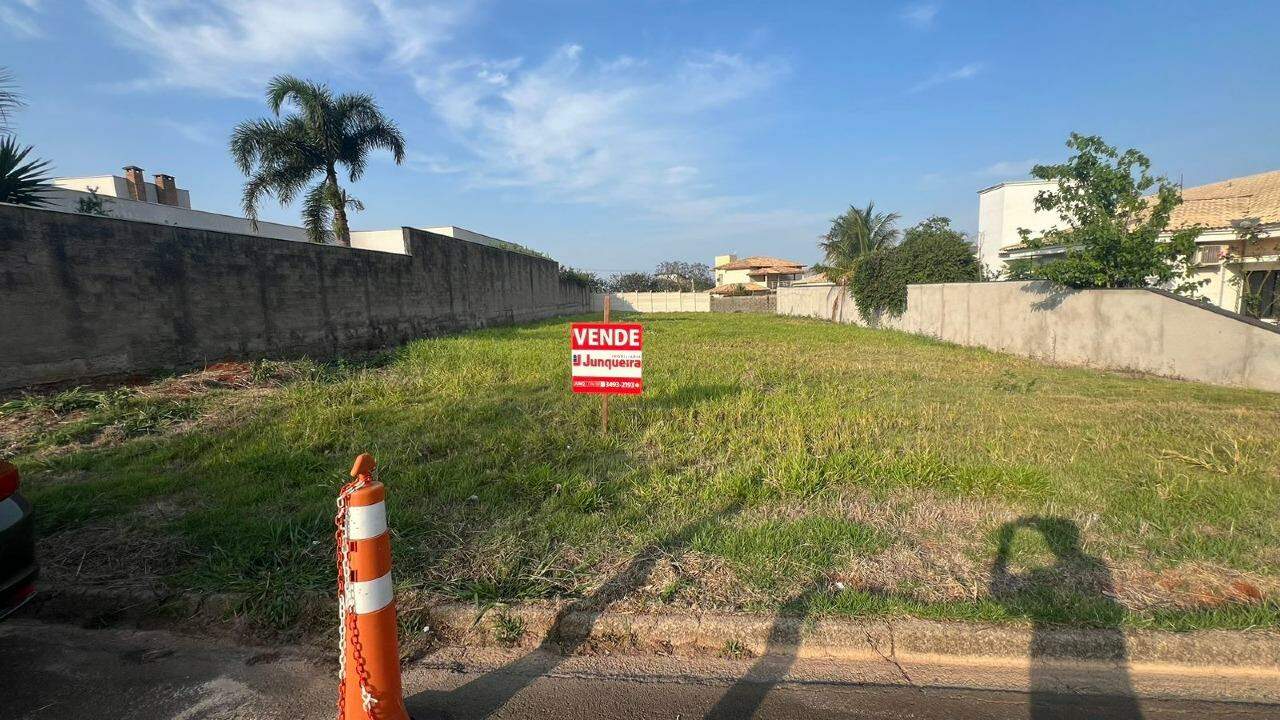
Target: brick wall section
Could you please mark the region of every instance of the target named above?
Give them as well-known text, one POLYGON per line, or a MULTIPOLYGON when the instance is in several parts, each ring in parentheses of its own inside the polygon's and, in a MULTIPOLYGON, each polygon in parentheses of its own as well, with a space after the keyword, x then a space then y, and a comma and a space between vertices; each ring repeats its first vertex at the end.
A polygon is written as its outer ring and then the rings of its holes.
POLYGON ((184 368, 225 359, 329 355, 340 351, 375 349, 415 338, 498 324, 516 323, 589 310, 591 294, 578 283, 562 283, 553 261, 405 228, 409 256, 0 205, 0 388, 159 369, 184 368))
POLYGON ((776 314, 776 295, 770 294, 768 295, 744 296, 711 296, 710 312, 776 314))

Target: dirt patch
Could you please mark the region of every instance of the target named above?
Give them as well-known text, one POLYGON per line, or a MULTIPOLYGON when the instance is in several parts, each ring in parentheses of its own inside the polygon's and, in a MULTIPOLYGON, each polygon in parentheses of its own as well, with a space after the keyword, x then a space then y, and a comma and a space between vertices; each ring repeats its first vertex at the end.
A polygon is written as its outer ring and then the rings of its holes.
POLYGON ((96 588, 118 591, 164 593, 166 588, 162 578, 173 574, 195 556, 179 537, 165 526, 192 510, 194 498, 177 496, 156 499, 145 503, 128 515, 60 531, 37 539, 43 584, 96 588))

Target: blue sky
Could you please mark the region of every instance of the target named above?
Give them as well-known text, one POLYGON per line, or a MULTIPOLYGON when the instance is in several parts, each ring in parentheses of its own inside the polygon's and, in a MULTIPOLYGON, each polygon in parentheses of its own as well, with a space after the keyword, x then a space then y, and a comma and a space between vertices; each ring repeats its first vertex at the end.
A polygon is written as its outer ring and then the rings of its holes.
MULTIPOLYGON (((1148 152, 1158 170, 1191 185, 1280 168, 1280 99, 1274 91, 1280 60, 1264 30, 1280 26, 1277 3, 997 3, 707 2, 667 0, 441 0, 204 0, 0 0, 0 62, 16 74, 30 105, 15 119, 18 136, 54 163, 58 176, 115 172, 128 163, 175 175, 200 209, 237 214, 242 179, 224 149, 234 123, 266 114, 261 87, 275 73, 288 72, 373 94, 408 136, 409 160, 403 167, 379 160, 352 190, 367 206, 352 222, 356 229, 454 224, 535 247, 568 264, 608 272, 649 268, 665 259, 709 261, 716 253, 769 254, 810 262, 819 259, 815 241, 835 213, 868 201, 902 214, 904 225, 941 213, 969 232, 977 229, 977 189, 1025 175, 1030 163, 1060 161, 1068 132, 1081 131, 1148 152)), ((297 224, 296 209, 267 204, 263 218, 297 224)))

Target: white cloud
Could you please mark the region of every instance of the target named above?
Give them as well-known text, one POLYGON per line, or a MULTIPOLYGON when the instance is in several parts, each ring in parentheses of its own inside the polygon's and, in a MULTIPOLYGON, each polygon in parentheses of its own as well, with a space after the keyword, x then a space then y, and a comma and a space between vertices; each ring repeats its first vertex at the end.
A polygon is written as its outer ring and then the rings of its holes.
POLYGON ((408 63, 430 54, 431 50, 449 38, 451 29, 461 24, 469 17, 473 7, 470 1, 446 2, 437 2, 409 7, 395 0, 372 0, 384 27, 395 43, 395 47, 389 59, 398 64, 408 63))
MULTIPOLYGON (((410 150, 406 153, 405 164, 410 170, 434 174, 453 174, 463 172, 466 168, 460 164, 450 161, 447 157, 436 154, 428 154, 410 150)), ((383 154, 376 156, 382 158, 389 157, 383 154)))
POLYGON ((123 85, 130 89, 182 87, 229 95, 257 96, 268 78, 277 73, 318 67, 341 68, 373 52, 402 63, 422 56, 447 37, 453 23, 460 21, 466 5, 459 3, 435 3, 407 10, 391 0, 211 0, 201 3, 182 3, 171 0, 89 0, 91 7, 116 30, 114 35, 131 50, 151 58, 140 76, 123 85))
POLYGON ((976 76, 985 68, 981 62, 971 62, 950 70, 941 71, 927 79, 920 82, 910 88, 910 92, 915 93, 929 89, 938 85, 954 81, 971 79, 976 76))
POLYGON ((3 0, 0 4, 0 24, 9 28, 19 37, 33 38, 44 36, 38 20, 43 0, 3 0))
POLYGON ((175 120, 167 118, 158 120, 159 125, 175 133, 193 143, 211 146, 217 146, 226 142, 226 137, 220 137, 220 133, 226 134, 224 130, 220 130, 214 123, 200 121, 192 122, 175 120))
POLYGON ((1025 160, 1005 160, 996 162, 976 172, 976 175, 984 177, 1024 177, 1028 176, 1032 167, 1041 161, 1034 159, 1025 160))
POLYGON ((938 5, 933 3, 920 3, 908 6, 902 13, 901 17, 904 21, 913 26, 920 29, 926 29, 932 26, 939 11, 938 5))
POLYGON ((702 180, 715 133, 703 122, 705 114, 757 94, 774 83, 784 69, 780 64, 719 52, 695 54, 666 70, 655 70, 650 63, 627 57, 604 61, 586 58, 583 47, 568 43, 540 64, 528 66, 520 59, 455 62, 416 77, 418 90, 474 159, 469 175, 475 185, 529 187, 560 200, 631 206, 655 215, 673 218, 732 212, 748 204, 745 199, 716 196, 702 180))

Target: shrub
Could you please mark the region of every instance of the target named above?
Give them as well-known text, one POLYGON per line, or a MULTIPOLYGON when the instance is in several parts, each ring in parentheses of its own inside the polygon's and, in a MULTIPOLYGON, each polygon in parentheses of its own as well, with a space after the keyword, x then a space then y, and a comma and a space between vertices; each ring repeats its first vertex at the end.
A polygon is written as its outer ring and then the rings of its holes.
POLYGON ((900 315, 906 310, 907 284, 920 283, 970 282, 981 280, 981 266, 966 235, 950 227, 950 219, 936 215, 907 230, 900 245, 876 250, 869 254, 857 265, 850 282, 850 290, 864 318, 870 320, 886 312, 895 316, 900 315))

